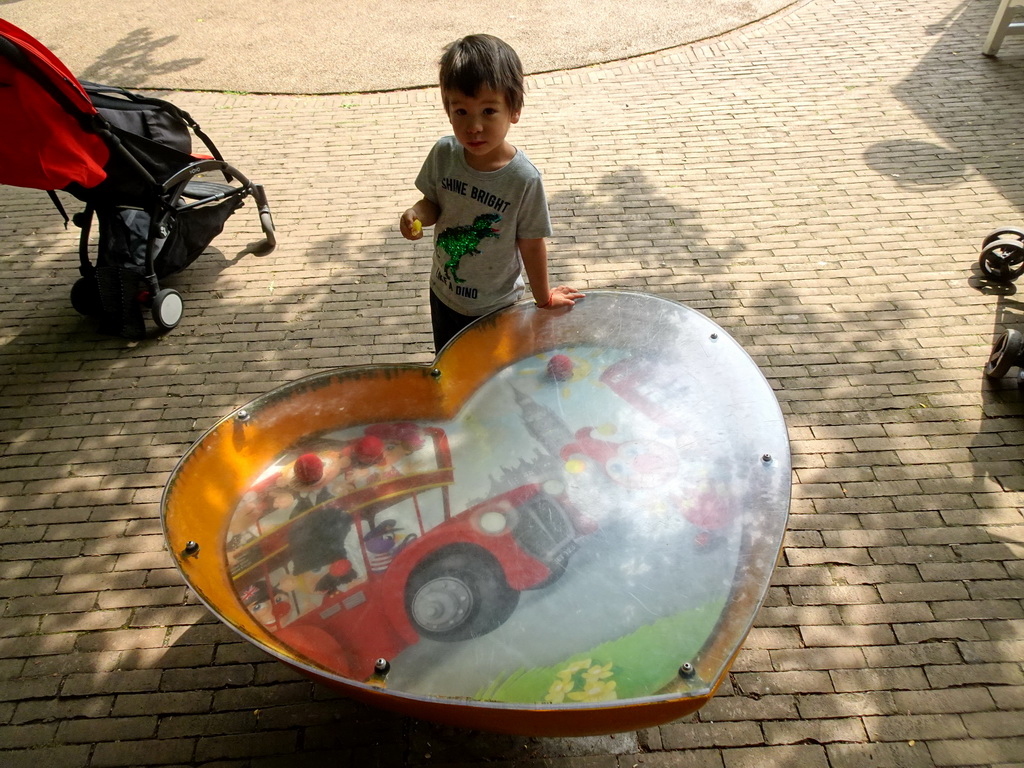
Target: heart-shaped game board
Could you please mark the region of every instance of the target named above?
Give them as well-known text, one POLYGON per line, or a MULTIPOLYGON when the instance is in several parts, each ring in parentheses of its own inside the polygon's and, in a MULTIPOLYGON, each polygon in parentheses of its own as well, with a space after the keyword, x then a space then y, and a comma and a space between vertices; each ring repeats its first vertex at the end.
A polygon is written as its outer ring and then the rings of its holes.
POLYGON ((619 732, 669 721, 700 708, 723 679, 765 596, 785 531, 792 485, 788 437, 777 399, 755 364, 727 333, 696 311, 671 301, 636 293, 597 291, 564 312, 541 311, 522 303, 476 321, 443 349, 433 366, 375 366, 325 371, 280 387, 220 421, 185 454, 167 484, 161 508, 168 545, 188 584, 217 616, 251 642, 308 675, 359 699, 409 715, 479 729, 536 735, 576 735, 619 732))

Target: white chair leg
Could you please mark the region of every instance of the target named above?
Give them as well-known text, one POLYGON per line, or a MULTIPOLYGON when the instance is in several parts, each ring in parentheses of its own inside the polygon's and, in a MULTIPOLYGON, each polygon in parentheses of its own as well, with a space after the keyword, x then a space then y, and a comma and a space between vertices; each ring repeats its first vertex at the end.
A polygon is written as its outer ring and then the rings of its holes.
POLYGON ((1023 0, 1002 0, 995 16, 982 50, 983 55, 993 56, 997 53, 1006 35, 1011 32, 1018 34, 1018 30, 1011 30, 1013 20, 1019 9, 1023 0))

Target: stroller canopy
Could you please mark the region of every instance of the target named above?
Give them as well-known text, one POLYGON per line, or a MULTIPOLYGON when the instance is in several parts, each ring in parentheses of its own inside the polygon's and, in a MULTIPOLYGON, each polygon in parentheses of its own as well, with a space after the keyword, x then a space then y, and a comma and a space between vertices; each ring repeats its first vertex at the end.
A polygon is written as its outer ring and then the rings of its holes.
POLYGON ((0 113, 4 118, 0 132, 0 183, 43 190, 60 190, 73 183, 88 189, 100 184, 108 175, 104 169, 110 157, 110 151, 104 140, 86 127, 98 112, 81 84, 57 58, 32 36, 0 18, 0 113))

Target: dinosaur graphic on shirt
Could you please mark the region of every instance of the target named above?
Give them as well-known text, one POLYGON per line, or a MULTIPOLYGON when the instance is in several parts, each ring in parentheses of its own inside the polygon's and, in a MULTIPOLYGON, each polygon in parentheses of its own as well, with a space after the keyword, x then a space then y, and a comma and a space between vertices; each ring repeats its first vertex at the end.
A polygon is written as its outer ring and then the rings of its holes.
POLYGON ((501 220, 501 215, 488 213, 477 216, 471 225, 467 225, 449 228, 437 236, 437 244, 449 257, 444 266, 444 271, 451 276, 455 283, 462 283, 466 281, 459 278, 457 273, 462 257, 469 254, 476 254, 480 253, 478 246, 482 239, 490 237, 500 237, 500 231, 492 226, 501 220))

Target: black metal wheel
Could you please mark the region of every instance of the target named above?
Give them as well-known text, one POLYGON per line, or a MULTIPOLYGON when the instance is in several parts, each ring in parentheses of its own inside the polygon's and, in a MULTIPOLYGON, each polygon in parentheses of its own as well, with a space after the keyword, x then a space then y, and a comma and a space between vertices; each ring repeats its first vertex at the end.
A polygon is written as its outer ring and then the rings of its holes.
POLYGON ((997 379, 1003 377, 1013 366, 1021 364, 1022 352, 1024 352, 1024 336, 1016 330, 1008 329, 1001 334, 995 342, 989 359, 985 367, 985 375, 990 378, 997 379))
POLYGON ((1004 282, 1013 282, 1024 270, 1024 242, 1013 239, 996 239, 983 248, 979 261, 979 265, 984 273, 990 278, 1004 282))
POLYGON ((1017 240, 1024 243, 1024 229, 1016 227, 1005 226, 994 230, 985 237, 982 244, 982 250, 993 242, 1000 239, 1017 240))
POLYGON ((153 297, 152 315, 154 321, 161 329, 170 330, 177 326, 183 314, 183 301, 180 294, 175 289, 162 289, 153 297))
POLYGON ((405 602, 407 613, 413 625, 421 636, 439 641, 452 642, 475 638, 494 630, 506 621, 518 604, 519 594, 509 586, 497 561, 487 551, 474 547, 453 547, 442 551, 422 563, 411 575, 405 589, 405 602))
POLYGON ((85 316, 94 317, 101 315, 103 311, 98 283, 95 277, 80 277, 73 285, 71 291, 71 304, 76 311, 85 316))

